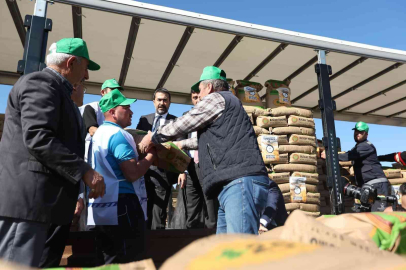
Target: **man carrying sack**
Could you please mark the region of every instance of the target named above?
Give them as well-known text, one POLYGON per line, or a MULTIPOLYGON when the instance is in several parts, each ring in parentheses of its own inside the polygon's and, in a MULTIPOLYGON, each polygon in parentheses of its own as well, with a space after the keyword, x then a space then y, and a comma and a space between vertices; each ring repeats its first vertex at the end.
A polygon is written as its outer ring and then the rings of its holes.
POLYGON ((143 259, 145 248, 145 232, 146 228, 145 215, 136 192, 137 187, 136 182, 143 180, 144 175, 154 160, 156 153, 154 147, 149 151, 144 159, 139 159, 133 136, 123 129, 130 126, 133 113, 130 108, 130 104, 134 103, 137 99, 127 99, 119 90, 115 89, 102 97, 99 103, 101 110, 104 114, 105 122, 97 130, 92 139, 92 165, 96 171, 100 172, 104 177, 106 185, 106 193, 103 198, 89 200, 88 211, 88 225, 95 225, 97 252, 99 263, 109 264, 114 263, 126 263, 143 259))
POLYGON ((190 111, 172 123, 160 128, 156 131, 145 136, 141 144, 144 150, 148 149, 154 145, 185 135, 194 131, 198 131, 198 137, 180 141, 183 149, 198 149, 198 157, 200 166, 199 175, 203 190, 208 197, 218 197, 220 206, 218 212, 217 233, 239 233, 258 234, 260 216, 266 205, 269 186, 269 180, 266 169, 261 156, 253 128, 249 118, 244 110, 240 101, 230 92, 224 71, 214 66, 209 66, 204 69, 199 81, 191 89, 200 92, 201 101, 190 111))

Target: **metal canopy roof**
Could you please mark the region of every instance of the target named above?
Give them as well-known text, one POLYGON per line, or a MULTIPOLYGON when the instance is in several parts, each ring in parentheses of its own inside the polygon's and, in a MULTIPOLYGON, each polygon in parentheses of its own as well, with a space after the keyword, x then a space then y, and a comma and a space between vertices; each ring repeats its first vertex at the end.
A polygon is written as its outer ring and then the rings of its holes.
MULTIPOLYGON (((87 84, 89 93, 99 94, 100 87, 104 80, 110 78, 118 78, 121 84, 125 86, 127 96, 142 99, 151 99, 153 90, 159 86, 168 88, 173 94, 173 103, 189 103, 190 86, 197 81, 204 66, 215 65, 225 70, 229 78, 238 79, 247 79, 262 83, 269 79, 281 80, 290 79, 291 85, 293 105, 317 110, 318 97, 317 78, 313 67, 317 60, 315 49, 327 49, 327 64, 332 66, 333 74, 330 78, 333 98, 337 101, 336 120, 353 121, 362 120, 371 123, 402 126, 406 126, 406 51, 395 50, 278 29, 127 0, 55 0, 56 4, 48 6, 47 17, 53 20, 53 28, 49 35, 48 45, 64 37, 82 37, 88 44, 91 58, 102 66, 101 71, 90 72, 90 79, 87 84)), ((16 73, 17 63, 22 58, 25 33, 23 22, 25 15, 33 13, 35 2, 27 1, 4 0, 0 2, 0 84, 14 84, 19 77, 16 73)))

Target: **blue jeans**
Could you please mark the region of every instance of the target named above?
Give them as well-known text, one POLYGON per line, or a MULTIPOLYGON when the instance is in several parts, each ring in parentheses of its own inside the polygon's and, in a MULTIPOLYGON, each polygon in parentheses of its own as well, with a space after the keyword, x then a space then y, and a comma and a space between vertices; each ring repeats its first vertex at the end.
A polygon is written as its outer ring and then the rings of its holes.
POLYGON ((232 233, 237 233, 258 234, 259 224, 260 217, 266 206, 270 182, 267 176, 259 175, 261 176, 248 176, 236 179, 224 186, 222 190, 218 196, 219 204, 217 227, 217 234, 232 233))

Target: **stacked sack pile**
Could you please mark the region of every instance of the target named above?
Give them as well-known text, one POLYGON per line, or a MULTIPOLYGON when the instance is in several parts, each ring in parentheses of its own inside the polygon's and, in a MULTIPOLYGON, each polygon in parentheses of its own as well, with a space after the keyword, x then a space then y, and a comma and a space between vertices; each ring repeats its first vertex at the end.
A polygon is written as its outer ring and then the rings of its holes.
POLYGON ((243 106, 255 124, 254 128, 263 159, 269 171, 269 177, 276 183, 277 183, 283 194, 288 213, 299 208, 310 215, 315 216, 320 216, 320 194, 317 186, 319 182, 317 171, 316 140, 315 135, 315 126, 311 111, 298 108, 288 107, 281 107, 265 110, 258 107, 250 106, 243 106))

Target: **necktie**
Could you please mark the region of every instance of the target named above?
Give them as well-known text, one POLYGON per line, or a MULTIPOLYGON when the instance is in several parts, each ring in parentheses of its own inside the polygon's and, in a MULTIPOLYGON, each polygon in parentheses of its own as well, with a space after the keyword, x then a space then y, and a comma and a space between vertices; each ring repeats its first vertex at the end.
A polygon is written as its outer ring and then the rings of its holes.
POLYGON ((198 150, 194 150, 194 155, 193 159, 194 157, 194 161, 197 165, 199 163, 198 150))
POLYGON ((159 128, 160 124, 160 119, 163 117, 160 115, 156 117, 155 122, 152 129, 152 132, 154 132, 159 128))

